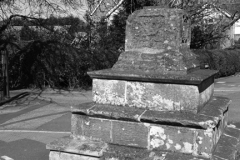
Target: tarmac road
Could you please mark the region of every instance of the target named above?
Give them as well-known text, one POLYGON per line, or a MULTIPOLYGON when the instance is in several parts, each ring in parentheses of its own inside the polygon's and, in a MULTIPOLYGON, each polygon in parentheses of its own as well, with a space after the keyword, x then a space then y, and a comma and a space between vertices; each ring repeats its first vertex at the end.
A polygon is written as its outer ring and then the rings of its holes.
MULTIPOLYGON (((0 160, 48 160, 49 151, 46 148, 46 144, 56 139, 70 134, 71 128, 71 119, 70 106, 91 101, 91 91, 79 91, 81 92, 73 91, 73 92, 58 90, 48 90, 41 92, 38 90, 20 90, 16 91, 12 91, 10 95, 14 96, 24 92, 29 92, 32 93, 4 105, 0 106, 0 160)), ((229 109, 229 121, 240 126, 240 76, 232 76, 215 80, 215 95, 229 97, 227 98, 233 99, 229 109)))
POLYGON ((70 106, 91 101, 91 91, 72 92, 64 91, 47 91, 41 92, 34 90, 20 90, 16 91, 12 91, 10 95, 13 96, 19 95, 19 93, 31 92, 24 97, 17 98, 10 102, 0 106, 0 160, 48 160, 49 151, 46 148, 46 144, 56 139, 70 134, 71 128, 71 119, 70 106))

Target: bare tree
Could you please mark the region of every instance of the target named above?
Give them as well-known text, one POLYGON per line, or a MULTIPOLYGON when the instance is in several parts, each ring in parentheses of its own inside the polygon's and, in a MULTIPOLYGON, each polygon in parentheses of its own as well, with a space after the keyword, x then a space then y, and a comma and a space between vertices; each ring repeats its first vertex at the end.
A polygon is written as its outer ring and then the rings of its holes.
POLYGON ((73 58, 77 52, 71 51, 70 40, 68 40, 70 35, 66 32, 62 32, 53 28, 53 27, 46 24, 46 19, 52 16, 59 16, 63 17, 69 15, 79 15, 77 14, 83 10, 78 11, 84 6, 83 1, 76 0, 0 0, 0 52, 9 54, 10 60, 10 67, 13 67, 9 75, 14 77, 10 79, 12 86, 19 86, 20 81, 28 83, 28 82, 40 79, 43 77, 47 77, 50 79, 44 79, 50 83, 54 79, 59 80, 64 73, 59 72, 64 69, 56 71, 56 67, 65 65, 60 63, 69 63, 78 58, 73 58), (18 35, 21 31, 14 32, 13 23, 18 19, 26 25, 27 29, 29 24, 34 26, 36 28, 41 28, 41 32, 33 30, 26 33, 35 35, 30 35, 31 39, 30 41, 24 41, 17 39, 16 35, 18 35), (68 56, 68 58, 61 58, 64 57, 68 56))
MULTIPOLYGON (((127 0, 118 0, 117 4, 112 3, 111 7, 106 11, 104 12, 104 16, 107 18, 117 10, 121 9, 122 4, 126 7, 130 8, 131 11, 138 9, 142 6, 147 5, 157 5, 174 8, 180 8, 186 10, 190 16, 188 18, 191 20, 192 28, 198 27, 204 35, 205 39, 196 43, 201 43, 201 46, 204 46, 209 43, 214 43, 218 42, 221 38, 227 38, 226 31, 231 28, 232 25, 240 19, 240 12, 239 14, 240 6, 240 1, 236 0, 127 0), (205 22, 209 19, 214 19, 214 25, 210 25, 205 22), (220 13, 214 18, 215 13, 220 13)), ((99 1, 95 1, 95 7, 92 13, 92 16, 96 11, 98 8, 100 11, 100 7, 104 5, 109 1, 107 0, 101 0, 99 1)))

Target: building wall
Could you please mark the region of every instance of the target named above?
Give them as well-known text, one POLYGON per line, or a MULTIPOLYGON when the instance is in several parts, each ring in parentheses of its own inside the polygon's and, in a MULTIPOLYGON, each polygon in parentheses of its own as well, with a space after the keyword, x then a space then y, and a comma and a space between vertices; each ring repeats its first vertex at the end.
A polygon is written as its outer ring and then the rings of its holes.
POLYGON ((234 24, 235 29, 234 36, 234 40, 237 41, 239 40, 240 36, 240 20, 238 21, 234 24))
POLYGON ((227 38, 226 38, 222 41, 220 45, 222 49, 227 48, 233 45, 234 43, 234 37, 235 33, 234 35, 235 31, 235 26, 234 24, 231 28, 226 31, 227 38))

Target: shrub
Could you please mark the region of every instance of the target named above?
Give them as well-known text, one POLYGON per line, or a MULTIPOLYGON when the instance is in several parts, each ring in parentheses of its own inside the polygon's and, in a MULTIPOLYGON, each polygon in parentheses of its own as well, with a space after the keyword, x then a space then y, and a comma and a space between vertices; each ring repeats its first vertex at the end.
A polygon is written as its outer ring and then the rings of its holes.
POLYGON ((218 70, 219 72, 216 76, 216 77, 220 77, 229 76, 235 74, 236 72, 240 72, 240 49, 236 48, 227 48, 229 49, 224 49, 206 50, 193 50, 193 51, 197 56, 197 57, 200 62, 201 69, 202 68, 204 68, 206 64, 207 65, 209 66, 209 69, 218 70))

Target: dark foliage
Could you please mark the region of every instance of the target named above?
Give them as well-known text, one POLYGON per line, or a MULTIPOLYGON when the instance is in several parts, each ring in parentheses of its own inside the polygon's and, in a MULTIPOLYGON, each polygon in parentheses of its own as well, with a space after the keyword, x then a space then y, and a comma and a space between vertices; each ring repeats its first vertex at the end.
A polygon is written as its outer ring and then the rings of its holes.
MULTIPOLYGON (((107 25, 107 21, 103 19, 99 22, 94 22, 87 16, 88 26, 78 19, 73 17, 61 18, 50 17, 49 19, 33 19, 25 18, 13 19, 11 25, 24 25, 20 33, 20 41, 14 39, 14 35, 4 32, 10 23, 10 21, 6 22, 6 28, 3 24, 0 29, 0 44, 1 50, 8 50, 9 54, 10 82, 10 88, 42 87, 47 86, 61 88, 72 88, 87 87, 91 86, 91 78, 87 75, 87 71, 98 70, 112 67, 117 60, 120 53, 124 50, 125 40, 125 35, 126 19, 132 12, 145 6, 150 6, 159 5, 164 6, 169 5, 169 0, 164 0, 160 1, 156 0, 135 0, 131 1, 125 1, 123 9, 114 18, 111 25, 107 25), (53 29, 55 25, 65 27, 66 32, 53 29), (34 25, 44 28, 44 30, 35 30, 30 27, 34 25), (85 34, 75 35, 81 31, 85 31, 85 34), (66 27, 68 25, 71 27, 66 27)), ((229 49, 227 50, 196 50, 198 57, 202 64, 208 64, 210 68, 220 70, 219 76, 227 76, 239 71, 240 65, 238 52, 240 49, 229 49)), ((204 48, 206 44, 206 38, 211 39, 211 34, 206 33, 199 27, 193 27, 191 48, 204 48)))
POLYGON ((8 46, 9 54, 9 63, 10 87, 15 89, 17 88, 36 87, 40 88, 47 86, 54 88, 86 88, 91 86, 91 78, 87 75, 87 71, 109 68, 116 62, 118 57, 124 46, 125 37, 125 33, 121 32, 125 27, 125 21, 123 21, 126 17, 116 15, 112 25, 108 26, 107 23, 104 19, 100 22, 96 23, 91 22, 91 32, 87 30, 87 35, 81 35, 77 37, 77 42, 73 44, 71 43, 74 38, 74 34, 79 31, 74 25, 64 34, 58 31, 52 32, 45 30, 35 30, 25 25, 20 32, 21 41, 17 42, 21 47, 20 49, 10 45, 8 46), (91 36, 91 39, 87 38, 91 36))
POLYGON ((230 48, 222 50, 218 49, 214 50, 193 50, 196 55, 198 56, 198 60, 199 60, 202 67, 204 68, 206 65, 209 66, 209 69, 218 70, 220 71, 216 77, 221 77, 233 75, 238 72, 240 72, 240 48, 236 47, 231 47, 233 48, 230 48))

